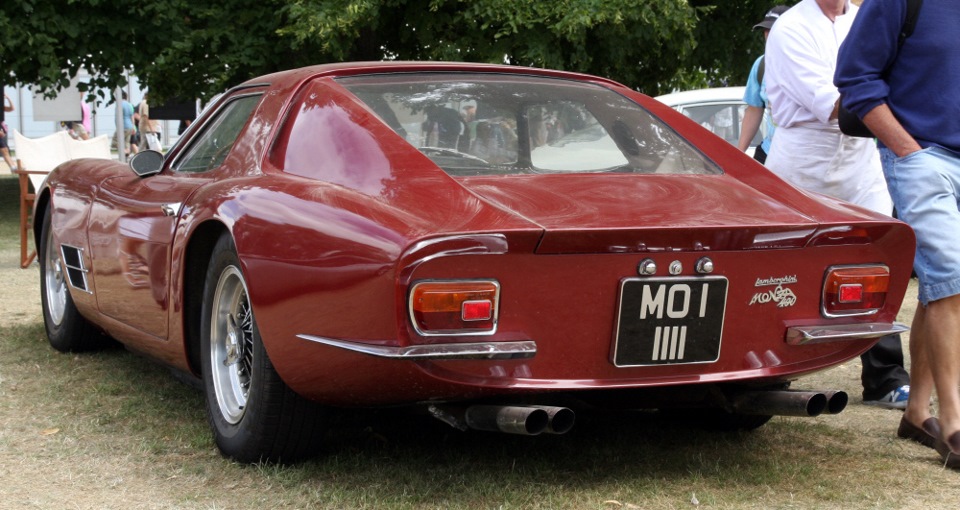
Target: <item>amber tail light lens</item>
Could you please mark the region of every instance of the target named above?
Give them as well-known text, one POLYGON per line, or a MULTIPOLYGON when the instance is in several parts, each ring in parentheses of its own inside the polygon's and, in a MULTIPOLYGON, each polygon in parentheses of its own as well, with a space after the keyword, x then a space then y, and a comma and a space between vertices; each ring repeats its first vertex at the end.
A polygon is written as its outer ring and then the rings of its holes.
POLYGON ((822 305, 823 314, 827 317, 862 315, 876 313, 884 305, 889 286, 890 274, 888 267, 881 265, 872 265, 868 266, 834 266, 827 270, 823 288, 822 305))
POLYGON ((495 332, 497 322, 500 286, 497 281, 427 281, 415 283, 410 291, 409 306, 411 319, 418 334, 425 336, 448 335, 473 335, 490 334, 495 332))

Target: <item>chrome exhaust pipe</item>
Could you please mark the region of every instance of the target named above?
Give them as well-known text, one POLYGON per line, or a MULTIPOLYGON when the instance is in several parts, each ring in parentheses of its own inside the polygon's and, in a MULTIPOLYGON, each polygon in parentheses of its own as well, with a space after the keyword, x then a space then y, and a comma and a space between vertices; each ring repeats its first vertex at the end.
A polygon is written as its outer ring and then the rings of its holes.
POLYGON ((512 434, 529 435, 538 435, 546 430, 550 421, 550 417, 547 411, 541 408, 531 407, 484 405, 474 405, 466 409, 465 416, 465 421, 468 427, 478 430, 503 432, 512 434))
POLYGON ((544 406, 531 406, 542 409, 547 412, 548 418, 548 424, 545 430, 546 433, 555 434, 564 434, 568 432, 573 428, 575 421, 575 415, 574 411, 566 407, 544 406))
POLYGON ((824 392, 825 397, 826 395, 828 401, 825 413, 830 414, 838 414, 845 409, 848 402, 848 396, 846 392, 838 390, 829 390, 824 392))
MULTIPOLYGON (((823 392, 778 390, 770 390, 766 391, 750 391, 735 395, 732 399, 733 411, 745 414, 761 415, 806 416, 812 417, 823 413, 828 407, 828 398, 823 392)), ((841 410, 845 405, 844 401, 841 407, 839 397, 837 403, 841 410)))

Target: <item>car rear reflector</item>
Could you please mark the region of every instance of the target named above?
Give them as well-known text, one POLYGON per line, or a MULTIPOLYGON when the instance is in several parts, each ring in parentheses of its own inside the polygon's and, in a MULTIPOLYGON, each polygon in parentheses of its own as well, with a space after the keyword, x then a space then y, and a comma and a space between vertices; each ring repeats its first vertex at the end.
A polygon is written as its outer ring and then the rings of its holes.
POLYGON ((840 303, 846 304, 847 303, 860 303, 863 299, 863 286, 860 284, 843 284, 840 285, 838 298, 840 303))
POLYGON ((824 316, 829 317, 875 314, 883 305, 887 294, 890 276, 888 267, 881 265, 871 265, 869 266, 835 266, 828 268, 823 286, 822 309, 824 316))
POLYGON ((488 300, 478 300, 474 301, 468 301, 464 302, 461 311, 461 319, 466 322, 488 320, 492 317, 492 301, 488 300))
POLYGON ((422 281, 414 284, 410 292, 409 305, 411 319, 418 334, 425 336, 450 335, 480 335, 493 333, 496 327, 500 286, 496 281, 422 281))

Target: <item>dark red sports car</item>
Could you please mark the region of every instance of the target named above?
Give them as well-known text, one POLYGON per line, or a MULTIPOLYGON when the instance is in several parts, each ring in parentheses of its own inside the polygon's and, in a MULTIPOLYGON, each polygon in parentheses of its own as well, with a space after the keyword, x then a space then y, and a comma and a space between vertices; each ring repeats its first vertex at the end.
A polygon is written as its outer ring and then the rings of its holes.
POLYGON ((906 329, 894 321, 910 277, 914 238, 907 225, 851 205, 795 190, 725 142, 670 108, 611 80, 567 72, 494 65, 408 62, 323 65, 260 77, 232 89, 210 106, 167 154, 139 153, 129 165, 103 160, 75 160, 54 170, 38 194, 34 225, 40 255, 43 311, 50 342, 59 351, 89 350, 114 340, 202 380, 215 441, 225 455, 242 461, 291 460, 314 454, 333 409, 406 405, 420 408, 456 427, 530 434, 569 431, 579 405, 699 411, 718 426, 754 428, 775 415, 838 412, 847 402, 843 393, 787 389, 792 380, 856 357, 881 335, 906 329))

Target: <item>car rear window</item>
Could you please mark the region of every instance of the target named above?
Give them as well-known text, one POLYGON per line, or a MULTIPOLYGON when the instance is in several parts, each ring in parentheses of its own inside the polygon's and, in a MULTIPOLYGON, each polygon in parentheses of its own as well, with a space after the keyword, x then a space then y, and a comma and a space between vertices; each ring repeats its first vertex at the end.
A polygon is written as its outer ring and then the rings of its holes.
POLYGON ((455 176, 503 174, 610 172, 614 173, 719 174, 721 170, 662 121, 631 100, 603 86, 570 80, 520 75, 469 73, 396 73, 337 78, 338 82, 367 105, 382 121, 448 173, 455 176))

